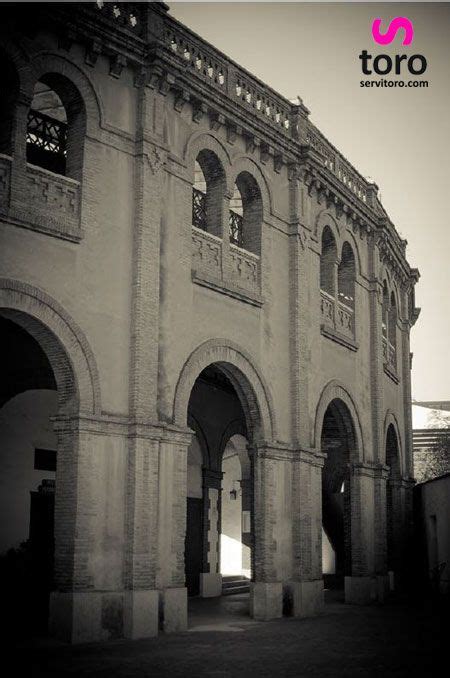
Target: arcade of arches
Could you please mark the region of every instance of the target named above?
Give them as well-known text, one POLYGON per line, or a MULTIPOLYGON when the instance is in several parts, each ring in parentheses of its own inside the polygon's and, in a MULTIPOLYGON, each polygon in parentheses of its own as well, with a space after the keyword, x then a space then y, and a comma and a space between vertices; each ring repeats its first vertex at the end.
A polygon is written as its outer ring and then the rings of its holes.
MULTIPOLYGON (((326 407, 321 428, 320 453, 313 459, 282 446, 264 444, 258 436, 258 403, 245 395, 252 391, 247 379, 235 367, 219 361, 201 369, 190 392, 187 410, 188 429, 173 429, 140 451, 131 444, 128 453, 137 470, 146 474, 143 459, 159 458, 155 503, 147 509, 135 506, 134 525, 127 524, 122 534, 113 519, 110 526, 116 543, 109 546, 109 563, 124 562, 125 594, 118 602, 117 583, 102 563, 84 563, 80 546, 67 531, 75 519, 92 539, 103 532, 97 521, 103 519, 99 507, 93 519, 79 510, 80 502, 92 502, 92 488, 85 478, 77 494, 78 510, 69 516, 76 476, 68 472, 72 456, 81 464, 84 447, 75 445, 67 427, 56 425, 57 435, 51 422, 65 406, 64 393, 57 394, 58 385, 70 384, 75 375, 61 376, 56 344, 41 346, 35 320, 16 322, 14 312, 5 311, 1 320, 1 335, 8 348, 3 353, 0 423, 3 444, 2 511, 8 528, 2 536, 3 567, 10 580, 21 559, 29 569, 28 592, 32 591, 33 611, 29 625, 42 630, 46 627, 51 596, 55 619, 59 619, 76 584, 94 591, 102 586, 112 591, 102 602, 103 619, 109 620, 109 637, 121 636, 138 637, 149 634, 148 611, 160 602, 162 630, 171 631, 184 628, 187 620, 186 591, 188 596, 213 597, 232 592, 246 593, 251 589, 250 613, 264 620, 283 614, 312 614, 321 608, 323 585, 317 586, 323 572, 326 587, 345 587, 346 601, 360 603, 382 596, 388 584, 388 572, 400 575, 407 496, 401 478, 399 448, 395 426, 390 422, 386 435, 386 464, 378 470, 361 463, 355 424, 347 405, 337 397, 326 407), (141 572, 145 572, 149 586, 162 593, 145 598, 145 614, 134 599, 134 626, 127 626, 127 596, 145 593, 141 572), (377 519, 383 531, 374 534, 373 516, 384 509, 377 519), (143 536, 142 521, 155 530, 143 536), (306 573, 304 581, 294 573, 296 567, 306 573), (155 504, 159 505, 158 519, 151 515, 155 504), (157 533, 158 554, 152 543, 157 533), (55 507, 55 475, 58 500, 55 507), (322 496, 321 507, 314 499, 322 496), (120 608, 124 617, 117 622, 120 608), (124 561, 118 551, 125 549, 124 561)), ((148 475, 140 487, 129 471, 127 492, 151 492, 148 475)), ((114 472, 124 471, 124 456, 112 450, 114 472)), ((72 640, 84 640, 88 633, 80 620, 80 629, 70 631, 72 640)), ((101 455, 101 442, 97 437, 94 448, 91 440, 86 449, 101 455)), ((85 457, 86 469, 99 471, 105 458, 97 465, 85 457)), ((157 619, 150 622, 150 630, 157 631, 157 619)), ((106 558, 97 547, 97 559, 106 558)), ((87 545, 96 556, 93 541, 87 545)), ((123 487, 117 503, 125 498, 123 487)), ((115 503, 112 496, 101 501, 115 503)))
POLYGON ((145 637, 186 630, 193 598, 240 594, 253 619, 315 615, 324 608, 324 586, 343 587, 346 603, 363 603, 383 599, 390 584, 400 585, 412 506, 412 457, 410 332, 418 316, 413 293, 420 274, 406 260, 405 244, 382 207, 376 185, 364 179, 311 121, 303 101, 290 102, 170 16, 166 3, 28 3, 25 17, 20 3, 3 3, 0 42, 3 80, 0 101, 0 332, 1 343, 0 409, 2 533, 0 565, 4 599, 18 620, 72 642, 145 637))

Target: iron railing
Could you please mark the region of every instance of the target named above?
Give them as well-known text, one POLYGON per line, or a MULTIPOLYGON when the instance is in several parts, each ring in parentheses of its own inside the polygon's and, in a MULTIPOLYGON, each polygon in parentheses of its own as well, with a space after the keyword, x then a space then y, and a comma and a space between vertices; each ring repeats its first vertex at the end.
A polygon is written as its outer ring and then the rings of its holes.
POLYGON ((230 243, 243 248, 243 216, 231 210, 230 209, 229 216, 229 233, 230 243))
POLYGON ((205 193, 194 187, 192 197, 192 225, 202 230, 207 231, 206 197, 205 193))
POLYGON ((30 109, 28 114, 26 142, 43 150, 66 156, 67 136, 67 124, 50 117, 37 111, 30 109))

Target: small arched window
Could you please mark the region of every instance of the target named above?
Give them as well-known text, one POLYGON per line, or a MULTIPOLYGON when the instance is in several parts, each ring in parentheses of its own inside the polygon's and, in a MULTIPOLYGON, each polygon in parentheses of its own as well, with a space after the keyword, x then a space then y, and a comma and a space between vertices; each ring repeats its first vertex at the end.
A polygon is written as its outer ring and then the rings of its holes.
POLYGON ((338 301, 353 309, 355 305, 355 259, 352 248, 348 242, 345 242, 342 249, 341 261, 338 267, 338 301))
POLYGON ((382 333, 383 341, 387 342, 388 332, 388 323, 389 301, 389 297, 387 285, 386 280, 383 283, 382 308, 382 333))
POLYGON ((225 192, 225 176, 223 168, 218 158, 212 151, 206 150, 202 150, 198 155, 194 164, 194 179, 192 197, 192 225, 202 230, 207 231, 222 238, 222 205, 225 192))
POLYGON ((337 249, 335 240, 331 230, 327 225, 322 232, 322 245, 320 261, 320 286, 322 290, 331 296, 335 297, 335 272, 337 257, 337 249))
POLYGON ((85 118, 84 105, 80 96, 74 85, 66 78, 57 74, 46 74, 36 83, 32 103, 28 113, 26 143, 27 141, 27 161, 32 164, 62 175, 66 175, 81 181, 85 126, 85 118))
POLYGON ((260 255, 261 243, 261 231, 263 211, 261 193, 257 183, 250 173, 244 171, 237 176, 232 197, 230 201, 229 228, 229 232, 230 242, 255 254, 260 255))
POLYGON ((388 320, 388 334, 389 344, 388 359, 389 363, 395 365, 396 361, 396 347, 397 343, 396 339, 397 327, 397 307, 394 292, 392 292, 390 299, 389 311, 388 320))

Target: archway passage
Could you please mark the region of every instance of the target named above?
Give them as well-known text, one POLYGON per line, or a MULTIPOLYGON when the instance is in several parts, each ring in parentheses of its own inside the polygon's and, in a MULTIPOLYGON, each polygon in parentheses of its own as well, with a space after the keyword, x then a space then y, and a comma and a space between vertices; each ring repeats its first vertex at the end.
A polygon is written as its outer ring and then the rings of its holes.
POLYGON ((341 400, 335 399, 329 405, 324 416, 321 437, 321 450, 327 455, 322 474, 322 513, 323 517, 322 546, 323 571, 326 588, 344 588, 344 577, 351 574, 352 555, 351 548, 351 464, 355 448, 355 435, 352 419, 347 407, 341 400))
POLYGON ((185 550, 185 562, 186 584, 190 596, 213 598, 229 593, 245 594, 245 605, 248 613, 248 594, 251 563, 252 531, 251 527, 252 481, 251 465, 247 450, 248 431, 246 414, 240 397, 224 365, 212 364, 201 371, 194 384, 189 398, 188 424, 196 432, 188 451, 187 492, 187 520, 185 550))
POLYGON ((402 560, 402 550, 404 542, 404 536, 402 528, 401 490, 400 485, 401 478, 399 448, 397 434, 394 425, 390 424, 387 429, 386 442, 386 463, 389 468, 389 475, 387 483, 386 502, 386 522, 387 544, 387 563, 388 571, 398 575, 402 560))
POLYGON ((0 511, 2 518, 0 545, 0 582, 5 609, 9 609, 13 618, 9 620, 13 627, 23 633, 45 632, 47 627, 49 596, 53 586, 55 478, 56 474, 57 440, 50 420, 58 411, 58 397, 55 375, 47 355, 33 336, 15 322, 0 316, 1 351, 0 356, 0 436, 1 442, 0 511))

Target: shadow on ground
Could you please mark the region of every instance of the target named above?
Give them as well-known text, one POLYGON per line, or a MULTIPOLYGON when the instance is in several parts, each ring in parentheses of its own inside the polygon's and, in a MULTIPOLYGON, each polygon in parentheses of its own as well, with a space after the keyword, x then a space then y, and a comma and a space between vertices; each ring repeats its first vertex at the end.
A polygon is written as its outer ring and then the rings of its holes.
POLYGON ((191 676, 232 677, 236 676, 359 677, 399 678, 405 676, 432 676, 446 674, 439 662, 439 655, 444 654, 444 641, 448 643, 448 630, 443 626, 448 616, 444 610, 437 610, 428 604, 414 606, 397 603, 360 607, 343 605, 336 592, 329 592, 324 615, 308 619, 285 619, 262 623, 253 621, 248 615, 248 600, 246 596, 230 596, 220 599, 190 601, 190 629, 184 633, 138 641, 116 641, 72 647, 39 640, 15 654, 15 670, 19 672, 22 659, 25 665, 21 668, 35 676, 113 676, 118 678, 191 676))

